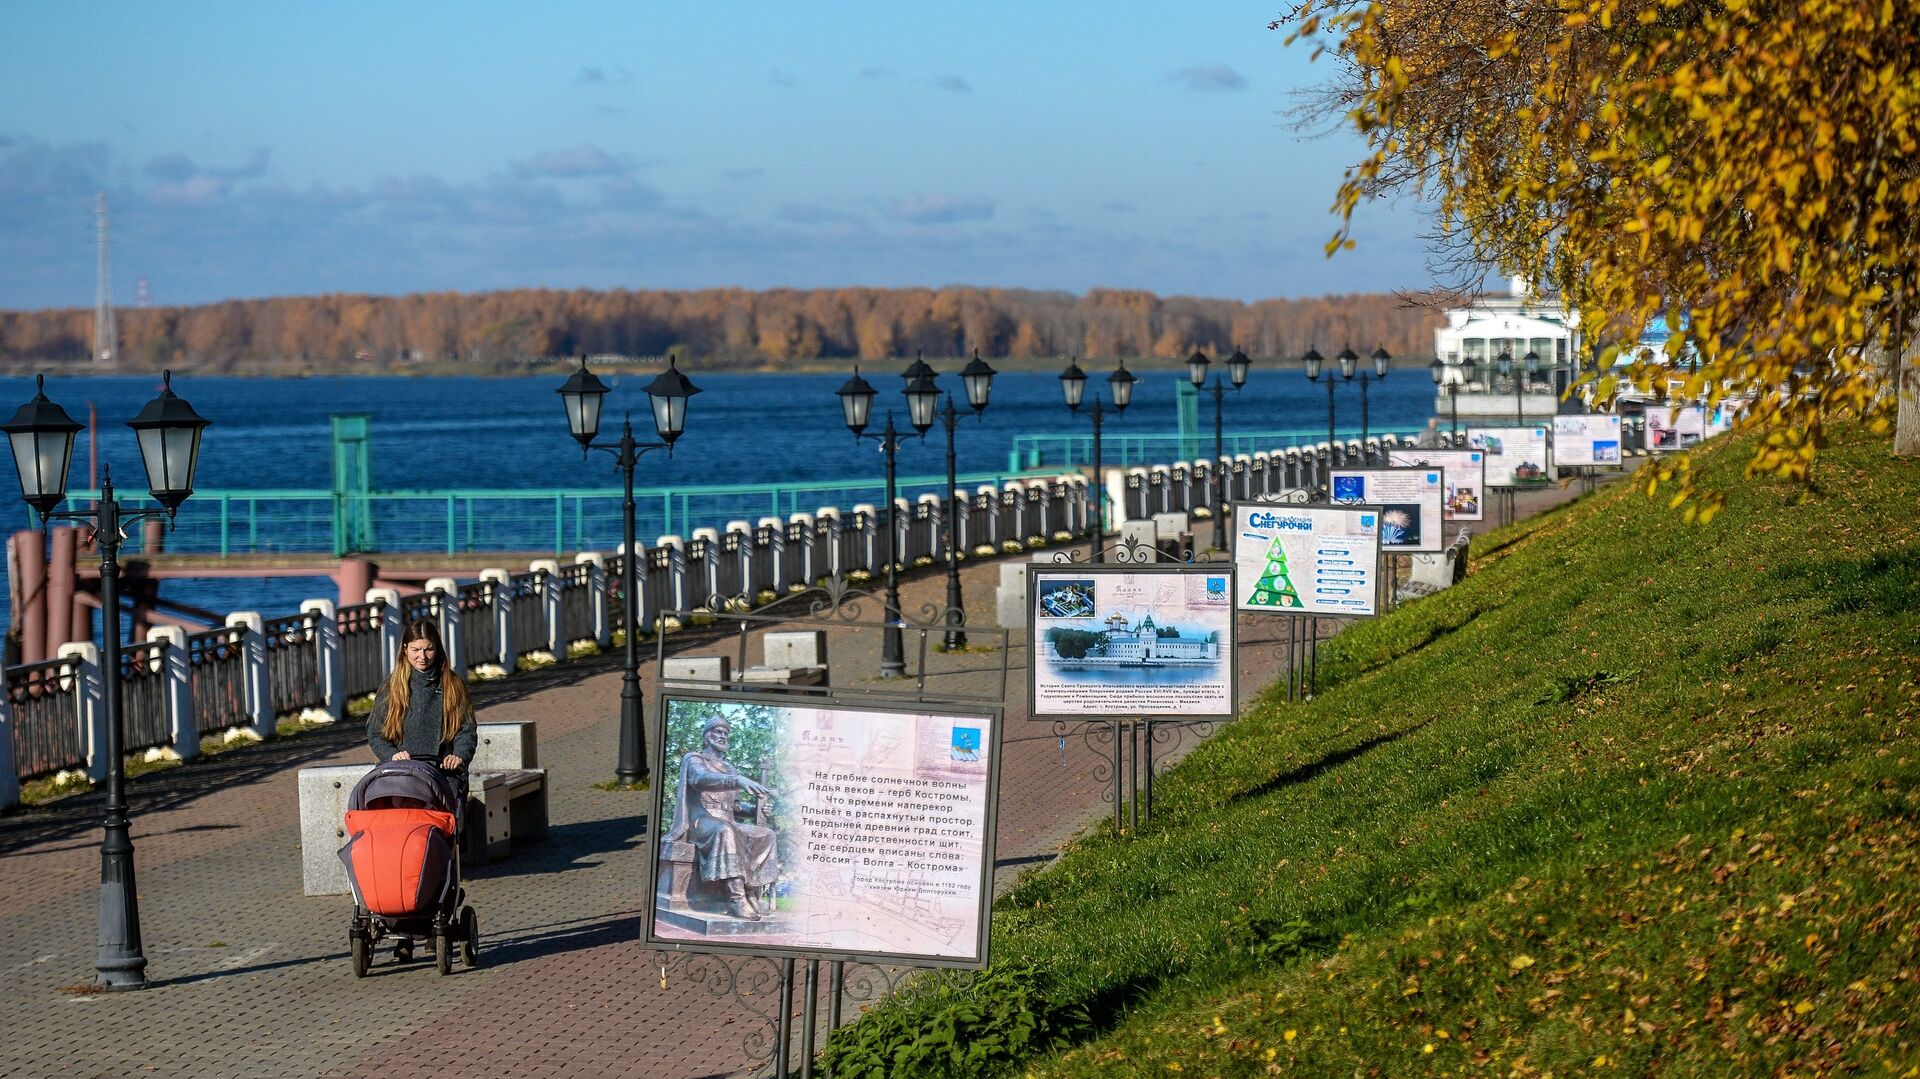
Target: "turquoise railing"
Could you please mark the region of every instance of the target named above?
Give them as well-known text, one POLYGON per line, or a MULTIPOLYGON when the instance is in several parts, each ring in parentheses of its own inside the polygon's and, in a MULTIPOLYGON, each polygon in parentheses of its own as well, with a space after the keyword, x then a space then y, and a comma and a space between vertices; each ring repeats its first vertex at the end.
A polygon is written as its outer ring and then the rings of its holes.
MULTIPOLYGON (((1213 441, 1210 433, 1102 433, 1102 465, 1110 467, 1162 464, 1212 455, 1213 441)), ((1062 434, 1047 433, 1014 435, 1009 455, 1009 469, 1064 469, 1087 466, 1092 463, 1092 437, 1090 433, 1062 434)), ((1292 446, 1317 444, 1327 438, 1327 429, 1323 426, 1276 430, 1224 433, 1222 441, 1225 454, 1249 454, 1292 446)), ((1370 437, 1392 434, 1411 437, 1419 428, 1369 426, 1367 433, 1370 437)), ((1360 438, 1359 427, 1336 427, 1339 440, 1360 438)))
MULTIPOLYGON (((216 554, 342 554, 354 551, 462 553, 466 552, 611 550, 623 540, 622 491, 602 488, 334 492, 322 489, 214 489, 197 491, 179 511, 162 541, 168 552, 216 554)), ((663 534, 687 534, 697 527, 723 528, 728 521, 807 513, 828 505, 849 513, 855 504, 880 504, 884 499, 884 482, 836 480, 777 484, 684 486, 636 489, 637 529, 643 545, 663 534)), ((1036 475, 1031 469, 961 474, 958 484, 967 489, 1036 475)), ((898 494, 909 499, 945 488, 945 475, 900 478, 898 494)), ((119 492, 122 503, 130 509, 155 508, 147 497, 119 492)), ((123 550, 130 554, 144 552, 145 532, 133 529, 123 550)), ((70 491, 68 505, 83 506, 99 496, 96 490, 70 491)))

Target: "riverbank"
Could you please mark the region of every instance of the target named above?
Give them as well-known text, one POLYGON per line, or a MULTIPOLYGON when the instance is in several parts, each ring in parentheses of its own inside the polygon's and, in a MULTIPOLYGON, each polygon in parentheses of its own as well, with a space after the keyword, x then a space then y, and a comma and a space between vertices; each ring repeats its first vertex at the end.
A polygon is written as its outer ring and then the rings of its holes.
POLYGON ((1920 1055, 1913 1015, 1920 1013, 1920 908, 1909 884, 1920 857, 1920 686, 1920 528, 1903 509, 1920 502, 1920 471, 1888 457, 1885 443, 1850 430, 1835 440, 1810 501, 1792 506, 1792 488, 1740 476, 1751 447, 1742 439, 1702 451, 1695 467, 1735 496, 1711 527, 1692 527, 1624 483, 1571 507, 1487 535, 1467 582, 1342 634, 1321 655, 1322 696, 1294 704, 1271 692, 1156 785, 1154 823, 1120 842, 1089 831, 1049 871, 1030 876, 995 908, 995 967, 967 993, 937 992, 876 1011, 834 1045, 835 1074, 874 1075, 873 1062, 907 1052, 930 1074, 954 1074, 928 1032, 951 1031, 955 1045, 1004 1045, 987 1064, 1036 1076, 1462 1073, 1723 1075, 1908 1068, 1920 1055))

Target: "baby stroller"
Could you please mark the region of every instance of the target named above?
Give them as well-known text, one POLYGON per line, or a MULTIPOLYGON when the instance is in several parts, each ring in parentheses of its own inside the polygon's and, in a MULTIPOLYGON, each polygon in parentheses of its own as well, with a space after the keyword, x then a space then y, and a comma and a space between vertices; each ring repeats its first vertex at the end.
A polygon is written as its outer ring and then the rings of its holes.
POLYGON ((365 977, 378 942, 388 936, 397 937, 396 956, 403 961, 411 958, 413 942, 432 941, 439 975, 450 974, 454 947, 458 943, 462 961, 469 968, 477 967, 477 919, 472 907, 464 905, 458 850, 462 798, 434 762, 419 760, 393 760, 376 766, 352 789, 345 821, 348 840, 338 853, 347 870, 356 905, 349 937, 354 977, 365 977))

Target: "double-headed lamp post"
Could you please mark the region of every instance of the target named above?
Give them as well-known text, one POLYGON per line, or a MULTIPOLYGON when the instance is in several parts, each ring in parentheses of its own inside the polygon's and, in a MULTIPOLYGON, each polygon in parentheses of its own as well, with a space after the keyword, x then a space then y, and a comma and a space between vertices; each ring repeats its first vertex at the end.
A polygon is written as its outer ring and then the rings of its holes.
POLYGON ((638 545, 634 480, 637 461, 652 450, 665 449, 669 453, 683 431, 688 398, 700 392, 677 368, 675 357, 669 356, 669 367, 646 386, 659 442, 636 442, 630 420, 624 419, 620 438, 616 442, 596 444, 604 398, 610 389, 587 368, 584 355, 580 366, 558 390, 565 406, 570 433, 582 448, 583 460, 594 449, 611 455, 624 480, 623 524, 625 544, 621 585, 624 626, 624 664, 621 697, 621 718, 616 774, 620 783, 635 783, 647 778, 648 768, 638 670, 638 592, 645 578, 645 562, 638 545))
MULTIPOLYGON (((877 391, 860 376, 857 366, 852 376, 836 393, 842 404, 844 422, 857 440, 874 439, 885 457, 885 511, 880 522, 885 534, 884 552, 886 589, 881 669, 882 678, 905 677, 904 646, 899 589, 895 510, 897 494, 897 453, 904 434, 896 429, 890 411, 883 431, 877 435, 865 435, 877 391)), ((903 392, 908 402, 910 420, 917 434, 923 436, 933 423, 940 393, 934 382, 935 372, 920 359, 905 372, 908 382, 903 392)))
MULTIPOLYGON (((1326 382, 1327 394, 1327 429, 1330 454, 1336 438, 1335 429, 1335 407, 1334 394, 1335 380, 1329 372, 1326 382)), ((1319 383, 1325 359, 1312 347, 1302 357, 1303 367, 1310 382, 1319 383)), ((1343 352, 1342 356, 1351 355, 1350 349, 1343 352)))
POLYGON ((1533 376, 1538 374, 1541 368, 1541 359, 1537 352, 1529 351, 1521 362, 1524 366, 1525 378, 1515 368, 1515 362, 1509 350, 1502 350, 1495 363, 1501 376, 1513 378, 1516 401, 1516 420, 1521 426, 1525 423, 1523 395, 1525 384, 1531 381, 1533 376))
POLYGON ((1458 419, 1457 396, 1475 378, 1475 364, 1470 358, 1457 365, 1449 364, 1437 357, 1428 365, 1433 381, 1440 393, 1447 397, 1450 409, 1450 435, 1458 437, 1458 419))
MULTIPOLYGON (((948 627, 943 644, 950 653, 966 647, 965 618, 959 564, 962 553, 959 548, 959 519, 962 509, 958 501, 955 439, 958 417, 952 394, 947 392, 945 410, 940 416, 946 435, 947 492, 946 496, 948 567, 946 617, 948 627)), ((995 370, 981 359, 976 351, 971 361, 960 373, 967 399, 975 416, 981 415, 988 405, 995 370)), ((924 376, 929 382, 937 376, 929 370, 924 376)))
MULTIPOLYGON (((1080 412, 1088 377, 1071 358, 1067 369, 1059 376, 1066 405, 1073 414, 1090 416, 1092 424, 1092 460, 1094 496, 1093 512, 1094 524, 1091 557, 1093 562, 1104 562, 1104 512, 1105 490, 1101 458, 1101 436, 1104 412, 1099 394, 1095 394, 1091 411, 1087 413, 1080 412)), ((1116 370, 1107 377, 1115 414, 1123 412, 1129 405, 1137 378, 1124 367, 1124 361, 1120 361, 1116 370)))
MULTIPOLYGON (((1214 511, 1214 546, 1216 550, 1225 550, 1227 541, 1226 514, 1227 501, 1226 470, 1220 463, 1224 455, 1223 434, 1223 404, 1225 389, 1221 379, 1216 375, 1211 387, 1215 410, 1215 450, 1213 471, 1217 478, 1214 511)), ((1252 360, 1241 350, 1237 349, 1226 362, 1231 387, 1236 393, 1244 386, 1252 360)), ((1186 360, 1190 383, 1197 388, 1205 387, 1210 360, 1203 352, 1197 350, 1186 360)))
POLYGON ((127 425, 135 431, 152 498, 161 510, 123 512, 114 492, 109 469, 104 472, 100 498, 92 510, 54 512, 65 496, 75 434, 82 428, 44 394, 44 375, 38 378, 36 397, 18 410, 5 426, 25 500, 47 521, 58 519, 90 522, 100 555, 100 595, 103 618, 102 680, 104 695, 105 754, 107 767, 101 865, 96 985, 109 990, 141 989, 147 985, 124 781, 124 736, 120 689, 121 641, 117 554, 125 527, 137 521, 164 516, 171 521, 180 505, 191 495, 202 433, 209 423, 172 392, 167 371, 161 393, 127 425))
MULTIPOLYGON (((1370 357, 1373 367, 1371 375, 1364 370, 1359 372, 1361 399, 1361 439, 1363 444, 1368 437, 1369 419, 1368 390, 1370 381, 1384 380, 1390 368, 1391 356, 1382 348, 1377 348, 1370 357)), ((1359 358, 1348 348, 1339 355, 1338 362, 1343 380, 1350 381, 1354 379, 1359 358)))

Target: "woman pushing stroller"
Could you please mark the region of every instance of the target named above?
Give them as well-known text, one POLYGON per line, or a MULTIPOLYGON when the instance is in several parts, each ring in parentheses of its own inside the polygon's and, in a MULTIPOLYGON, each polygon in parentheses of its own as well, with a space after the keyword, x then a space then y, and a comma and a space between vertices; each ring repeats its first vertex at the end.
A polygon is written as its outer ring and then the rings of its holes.
POLYGON ((433 762, 452 777, 456 791, 465 794, 468 768, 477 743, 476 721, 465 683, 449 666, 438 628, 430 621, 421 619, 408 623, 402 635, 401 660, 376 692, 367 727, 368 743, 381 763, 396 759, 414 759, 433 762))
POLYGON ((350 934, 354 975, 364 976, 378 940, 395 937, 395 958, 410 961, 415 940, 432 942, 440 974, 448 973, 455 944, 469 966, 477 964, 477 917, 464 900, 457 849, 469 766, 478 740, 474 712, 463 680, 449 667, 437 628, 430 621, 416 620, 406 625, 393 671, 377 691, 367 726, 368 743, 381 762, 353 788, 346 817, 347 845, 340 851, 357 902, 350 934))

